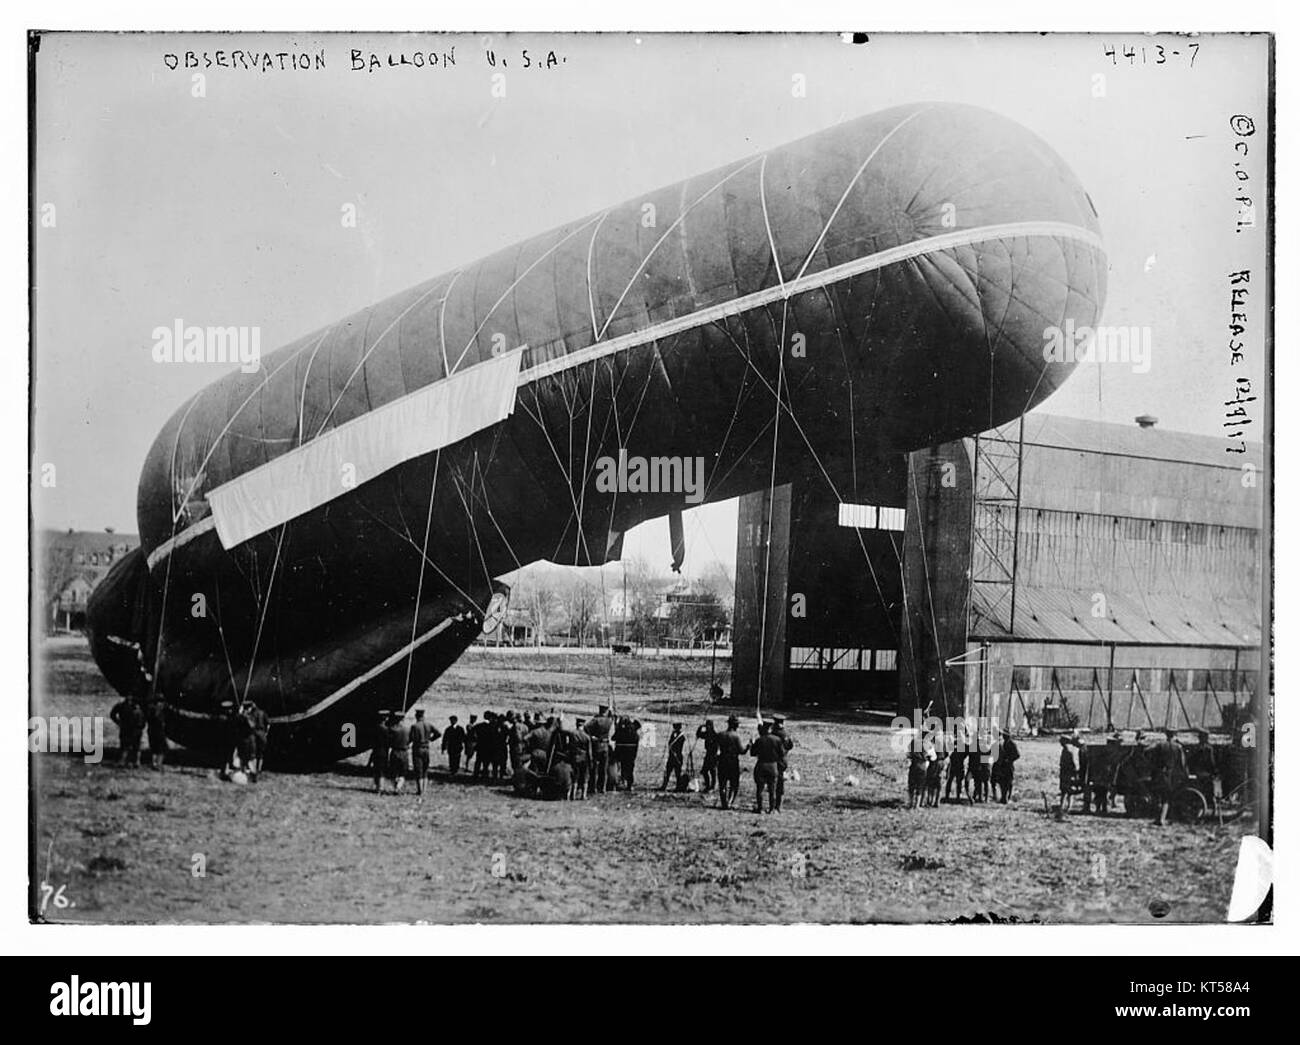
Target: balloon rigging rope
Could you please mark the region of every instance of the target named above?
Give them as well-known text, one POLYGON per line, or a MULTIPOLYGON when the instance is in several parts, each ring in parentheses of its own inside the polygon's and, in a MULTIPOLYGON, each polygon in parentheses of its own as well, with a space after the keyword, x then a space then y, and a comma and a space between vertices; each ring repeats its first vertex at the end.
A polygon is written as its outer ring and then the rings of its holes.
MULTIPOLYGON (((916 481, 914 465, 911 455, 908 455, 908 471, 916 507, 918 526, 918 537, 926 589, 926 595, 936 657, 939 662, 938 669, 941 694, 944 702, 945 716, 950 713, 946 685, 946 671, 943 662, 943 654, 934 603, 934 595, 928 563, 926 547, 924 518, 921 506, 919 486, 916 481)), ((915 658, 915 647, 912 654, 915 658)))
POLYGON ((267 587, 265 594, 258 594, 255 599, 260 609, 259 621, 252 649, 250 654, 248 672, 242 695, 242 699, 247 699, 256 663, 256 658, 266 619, 271 602, 271 596, 278 571, 283 543, 288 524, 281 525, 267 587))
POLYGON ((760 635, 758 665, 758 682, 756 692, 756 718, 761 721, 761 707, 766 651, 766 631, 769 581, 771 562, 771 546, 775 482, 779 441, 780 420, 782 407, 781 396, 785 375, 786 327, 789 308, 789 299, 783 299, 780 338, 777 346, 778 354, 778 380, 774 395, 775 411, 773 430, 772 453, 768 495, 768 508, 764 549, 764 572, 760 622, 760 635))
POLYGON ((415 649, 415 640, 425 575, 425 565, 428 558, 427 551, 431 528, 441 453, 440 449, 436 452, 433 466, 423 539, 421 550, 421 559, 410 634, 410 650, 408 654, 403 691, 402 706, 404 710, 408 696, 415 649))

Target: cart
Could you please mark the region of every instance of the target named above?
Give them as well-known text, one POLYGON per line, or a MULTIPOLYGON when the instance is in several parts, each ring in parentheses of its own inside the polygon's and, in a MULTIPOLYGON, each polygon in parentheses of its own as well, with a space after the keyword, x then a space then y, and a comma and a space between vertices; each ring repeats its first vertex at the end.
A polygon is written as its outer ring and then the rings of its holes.
MULTIPOLYGON (((1235 745, 1207 743, 1185 746, 1186 774, 1174 787, 1170 802, 1170 815, 1177 821, 1190 823, 1214 814, 1222 823, 1235 819, 1254 809, 1253 760, 1251 750, 1235 745)), ((1078 792, 1083 796, 1085 813, 1094 805, 1099 812, 1117 809, 1119 799, 1127 817, 1151 817, 1156 811, 1155 765, 1152 747, 1136 742, 1118 742, 1113 739, 1105 743, 1084 745, 1078 792)))

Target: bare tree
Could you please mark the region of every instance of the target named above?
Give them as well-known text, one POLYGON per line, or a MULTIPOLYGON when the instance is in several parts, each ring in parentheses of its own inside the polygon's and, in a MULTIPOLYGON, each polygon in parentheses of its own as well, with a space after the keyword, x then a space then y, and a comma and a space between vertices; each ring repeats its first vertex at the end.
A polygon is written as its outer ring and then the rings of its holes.
POLYGON ((602 615, 602 608, 599 594, 586 581, 579 577, 574 577, 568 587, 564 595, 564 606, 570 632, 576 635, 579 646, 586 646, 589 635, 594 629, 602 615))
POLYGON ((685 597, 686 601, 673 602, 669 617, 669 624, 675 637, 685 640, 693 645, 697 640, 726 626, 729 622, 729 615, 716 593, 700 585, 685 597))
POLYGON ((53 627, 54 623, 55 602, 67 586, 77 574, 73 546, 65 544, 48 544, 42 551, 43 559, 39 582, 41 586, 38 596, 38 604, 42 606, 46 616, 45 625, 47 629, 53 627))
POLYGON ((643 559, 637 558, 628 561, 625 568, 626 587, 626 599, 624 611, 628 641, 642 645, 658 642, 658 622, 656 615, 661 603, 660 590, 664 582, 653 574, 643 559))
POLYGON ((539 577, 529 586, 525 602, 526 618, 533 628, 535 645, 540 645, 544 643, 556 622, 560 608, 560 601, 552 587, 539 577))

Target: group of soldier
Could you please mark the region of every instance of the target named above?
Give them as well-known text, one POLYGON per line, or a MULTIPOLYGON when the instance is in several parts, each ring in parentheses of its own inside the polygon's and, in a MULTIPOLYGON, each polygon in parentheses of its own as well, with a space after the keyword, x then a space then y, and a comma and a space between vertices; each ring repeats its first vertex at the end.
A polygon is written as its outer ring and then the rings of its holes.
MULTIPOLYGON (((1149 792, 1155 812, 1154 821, 1156 826, 1166 826, 1173 796, 1189 777, 1186 750, 1173 729, 1164 729, 1162 740, 1146 748, 1150 759, 1149 792)), ((1058 810, 1067 809, 1073 795, 1077 793, 1083 796, 1083 812, 1088 813, 1095 806, 1098 813, 1103 815, 1108 811, 1110 790, 1104 782, 1091 779, 1088 770, 1088 748, 1077 735, 1062 735, 1060 741, 1058 810)), ((1208 731, 1197 728, 1198 749, 1204 749, 1213 765, 1213 754, 1208 731)), ((1124 742, 1117 730, 1108 735, 1106 746, 1118 746, 1124 742)), ((1144 747, 1145 733, 1138 730, 1134 743, 1144 747)))
MULTIPOLYGON (((390 783, 393 793, 400 793, 409 778, 421 796, 429 778, 432 744, 440 739, 450 778, 456 778, 463 770, 479 780, 512 780, 518 793, 556 799, 582 800, 591 794, 634 789, 636 765, 643 737, 643 723, 630 715, 615 716, 604 703, 590 719, 575 717, 570 726, 556 710, 545 715, 511 711, 471 714, 465 727, 454 714, 440 732, 419 708, 409 726, 402 711, 381 710, 375 723, 369 764, 376 793, 390 783)), ((704 746, 698 790, 707 793, 717 790, 720 809, 734 809, 739 798, 742 756, 754 757, 755 811, 762 813, 766 794, 768 813, 781 811, 792 740, 788 737, 782 715, 758 723, 757 737, 741 739, 738 716, 731 715, 723 732, 709 719, 696 729, 694 738, 704 746)), ((230 733, 222 779, 255 782, 262 770, 269 738, 270 718, 253 700, 225 703, 230 733)), ((151 765, 160 771, 167 751, 165 703, 131 696, 116 704, 109 715, 121 733, 121 764, 138 768, 142 738, 147 732, 151 765)), ((692 790, 693 774, 688 770, 684 724, 673 722, 660 791, 692 790)))
MULTIPOLYGON (((169 748, 167 737, 167 708, 164 700, 152 698, 143 693, 126 696, 110 710, 110 719, 119 729, 119 764, 127 768, 138 768, 141 763, 142 740, 147 737, 150 765, 153 770, 162 771, 169 748)), ((235 774, 242 773, 247 780, 256 781, 265 757, 270 725, 269 716, 249 698, 239 703, 229 702, 223 703, 228 728, 227 745, 227 760, 220 774, 224 780, 242 779, 235 774)))
MULTIPOLYGON (((697 729, 696 738, 704 742, 704 757, 701 769, 701 789, 705 794, 717 787, 720 809, 736 808, 739 795, 742 756, 749 755, 756 759, 753 771, 755 786, 755 813, 763 813, 763 795, 768 799, 767 813, 780 812, 782 805, 788 768, 788 754, 794 744, 786 732, 784 716, 775 715, 770 722, 760 720, 757 727, 757 736, 745 743, 740 736, 738 716, 732 715, 727 718, 727 729, 720 733, 710 719, 697 729)), ((680 758, 675 762, 670 742, 668 770, 678 771, 680 783, 680 758)), ((665 771, 665 787, 670 773, 665 771)))
MULTIPOLYGON (((432 742, 444 735, 425 719, 425 712, 421 709, 415 712, 414 721, 408 728, 403 712, 380 710, 373 728, 373 741, 368 765, 373 771, 374 791, 380 792, 385 781, 392 783, 394 793, 400 793, 408 777, 413 779, 418 794, 423 795, 430 768, 430 753, 432 742)), ((456 720, 454 715, 451 721, 454 727, 456 720)), ((461 729, 459 735, 463 738, 465 732, 461 729)))
POLYGON ((227 746, 228 753, 227 761, 221 773, 222 779, 238 781, 240 772, 250 782, 256 782, 262 770, 269 738, 270 716, 251 699, 245 699, 238 704, 231 702, 222 704, 227 716, 228 731, 227 746))
POLYGON ((930 739, 919 745, 913 743, 908 754, 908 807, 937 806, 942 802, 959 801, 964 797, 973 804, 991 801, 991 797, 1003 804, 1008 803, 1014 787, 1015 764, 1020 758, 1019 749, 1008 731, 995 729, 978 734, 944 735, 937 741, 930 739))
MULTIPOLYGON (((990 784, 995 800, 1005 805, 1012 794, 1019 750, 1009 731, 995 729, 976 736, 952 737, 911 745, 908 754, 908 793, 909 807, 930 806, 965 797, 972 803, 990 801, 990 784), (946 784, 942 769, 947 765, 946 784)), ((1077 735, 1061 735, 1060 741, 1058 810, 1067 809, 1074 794, 1082 794, 1085 814, 1094 806, 1101 815, 1108 811, 1108 788, 1088 779, 1088 748, 1077 735)), ((1164 730, 1164 739, 1148 749, 1151 761, 1150 792, 1155 810, 1155 824, 1162 826, 1167 822, 1172 798, 1188 776, 1186 753, 1174 730, 1164 730)), ((1208 732, 1197 730, 1199 744, 1209 745, 1208 732)), ((1110 746, 1122 743, 1117 733, 1107 739, 1110 746)), ((1139 731, 1137 743, 1142 744, 1143 736, 1139 731)))
MULTIPOLYGON (((456 778, 463 770, 477 780, 511 780, 518 794, 548 799, 583 800, 590 794, 634 790, 637 761, 643 738, 643 723, 629 715, 615 716, 604 703, 590 719, 576 717, 569 721, 556 710, 545 714, 485 711, 481 717, 472 714, 464 727, 453 714, 442 732, 426 721, 424 710, 417 710, 409 728, 402 713, 382 711, 375 725, 370 764, 376 793, 389 783, 394 793, 400 793, 407 778, 413 779, 418 794, 423 794, 429 775, 431 745, 440 739, 449 777, 456 778)), ((711 719, 696 729, 696 739, 703 742, 704 753, 699 791, 718 791, 720 808, 734 808, 740 791, 740 758, 748 753, 755 758, 756 811, 761 812, 766 794, 768 812, 780 811, 792 742, 786 734, 783 717, 759 723, 757 738, 742 741, 738 718, 732 715, 725 731, 717 731, 711 719)), ((689 791, 693 777, 687 768, 686 735, 682 722, 674 722, 667 744, 667 755, 660 790, 689 791)))
POLYGON ((128 768, 140 768, 142 739, 147 736, 150 766, 155 771, 162 771, 168 748, 166 733, 166 706, 161 699, 147 699, 142 695, 133 694, 118 702, 110 711, 110 718, 119 728, 119 764, 128 768))
POLYGON ((416 710, 414 723, 408 728, 403 713, 382 711, 375 727, 370 763, 376 792, 382 790, 385 781, 391 782, 394 793, 401 791, 406 778, 413 777, 417 792, 422 794, 429 774, 431 742, 441 740, 440 748, 447 758, 448 777, 456 778, 463 770, 477 780, 495 781, 509 778, 521 792, 541 794, 546 797, 585 798, 588 793, 633 787, 642 731, 641 722, 629 716, 615 718, 606 704, 589 721, 579 717, 569 727, 557 711, 546 714, 485 711, 481 718, 473 713, 463 727, 456 715, 449 716, 447 727, 441 731, 426 721, 424 710, 416 710))

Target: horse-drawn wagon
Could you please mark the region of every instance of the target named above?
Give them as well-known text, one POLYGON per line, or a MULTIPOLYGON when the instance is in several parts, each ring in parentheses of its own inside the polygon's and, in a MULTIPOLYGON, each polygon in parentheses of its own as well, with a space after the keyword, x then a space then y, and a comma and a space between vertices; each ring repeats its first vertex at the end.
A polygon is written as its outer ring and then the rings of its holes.
MULTIPOLYGON (((1254 807, 1254 751, 1237 744, 1212 743, 1207 740, 1184 748, 1185 771, 1178 774, 1171 784, 1170 813, 1178 821, 1193 822, 1207 815, 1216 815, 1221 822, 1237 818, 1254 807)), ((1116 812, 1120 801, 1127 817, 1153 816, 1158 798, 1155 746, 1137 740, 1127 741, 1112 737, 1104 743, 1085 744, 1080 747, 1080 769, 1075 792, 1083 797, 1083 812, 1116 812)))

